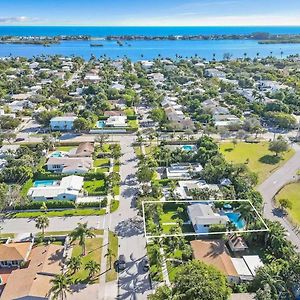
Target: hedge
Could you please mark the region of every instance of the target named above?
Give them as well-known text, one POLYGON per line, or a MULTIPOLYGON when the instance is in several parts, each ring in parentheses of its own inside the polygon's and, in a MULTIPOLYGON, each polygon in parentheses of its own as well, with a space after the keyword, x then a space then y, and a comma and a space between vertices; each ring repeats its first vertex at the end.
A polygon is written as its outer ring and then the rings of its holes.
POLYGON ((128 115, 127 118, 127 120, 136 120, 137 119, 137 115, 128 115))
MULTIPOLYGON (((93 202, 79 203, 76 207, 76 204, 72 201, 61 200, 63 201, 56 200, 58 201, 44 201, 48 209, 52 209, 73 208, 98 208, 99 206, 99 202, 93 202)), ((15 206, 9 209, 16 210, 31 210, 40 209, 43 203, 43 201, 37 201, 33 202, 30 202, 23 205, 20 204, 15 206)), ((105 199, 101 201, 101 207, 105 207, 107 204, 107 200, 105 199)))

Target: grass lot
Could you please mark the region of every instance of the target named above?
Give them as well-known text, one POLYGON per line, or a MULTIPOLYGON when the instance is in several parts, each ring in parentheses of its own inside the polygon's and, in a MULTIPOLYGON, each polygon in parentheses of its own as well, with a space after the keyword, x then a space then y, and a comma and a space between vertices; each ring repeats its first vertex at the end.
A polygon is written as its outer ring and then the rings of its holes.
POLYGON ((33 185, 33 181, 34 180, 30 179, 26 181, 24 185, 23 185, 21 190, 21 194, 23 197, 27 197, 27 194, 29 190, 33 185))
POLYGON ((15 234, 13 233, 1 233, 0 236, 0 238, 14 238, 15 234))
POLYGON ((110 260, 108 256, 107 259, 107 270, 109 270, 106 274, 106 282, 116 280, 117 278, 117 273, 114 267, 114 263, 118 258, 118 238, 114 233, 110 231, 109 234, 109 249, 111 249, 113 254, 112 257, 112 264, 110 269, 110 260))
POLYGON ((120 165, 118 164, 114 164, 113 167, 113 172, 115 172, 119 173, 120 171, 120 165))
POLYGON ((137 129, 138 127, 138 121, 136 120, 128 120, 128 123, 129 127, 134 128, 132 129, 137 129))
POLYGON ((56 151, 61 151, 68 152, 72 149, 76 147, 74 146, 58 146, 60 147, 56 147, 56 151))
MULTIPOLYGON (((80 270, 71 277, 77 282, 87 282, 91 283, 88 277, 88 273, 84 268, 85 264, 89 261, 94 259, 97 263, 101 263, 101 257, 102 245, 103 241, 102 238, 90 238, 86 239, 86 256, 82 257, 82 265, 80 270)), ((81 256, 82 251, 82 247, 80 246, 76 243, 73 248, 72 255, 72 257, 77 256, 81 256)), ((99 275, 95 276, 94 281, 96 280, 99 275)))
POLYGON ((105 194, 106 191, 105 186, 105 181, 103 180, 91 180, 89 181, 84 181, 84 183, 83 187, 86 192, 88 192, 89 195, 101 195, 105 194))
MULTIPOLYGON (((58 235, 67 235, 72 231, 46 231, 45 234, 45 236, 58 235)), ((103 235, 104 232, 103 229, 98 229, 96 230, 97 229, 93 230, 93 233, 96 235, 103 235)))
POLYGON ((98 167, 109 166, 110 164, 110 159, 106 158, 101 158, 99 159, 95 159, 94 162, 94 167, 98 167))
POLYGON ((140 146, 134 146, 134 150, 136 155, 138 158, 142 156, 142 151, 140 146))
MULTIPOLYGON (((61 217, 80 216, 101 215, 105 215, 105 209, 91 209, 85 208, 87 209, 73 209, 67 210, 49 211, 45 214, 49 217, 61 217)), ((9 215, 9 217, 16 218, 35 218, 45 213, 43 212, 38 211, 36 212, 22 212, 16 213, 9 215)))
POLYGON ((119 207, 120 202, 117 200, 112 200, 110 206, 110 212, 115 212, 119 207))
POLYGON ((268 150, 268 142, 253 143, 249 143, 241 142, 234 147, 233 143, 220 143, 220 150, 224 155, 227 161, 235 163, 246 163, 251 171, 258 173, 258 181, 259 183, 263 182, 266 178, 286 161, 292 157, 295 153, 293 149, 283 154, 281 158, 273 156, 273 153, 268 150))
POLYGON ((292 205, 292 209, 288 211, 291 217, 294 222, 300 224, 300 197, 299 199, 300 191, 300 182, 296 182, 298 183, 292 183, 285 186, 276 196, 276 202, 280 199, 289 199, 292 205))
POLYGON ((125 109, 125 113, 127 116, 131 115, 135 115, 134 109, 132 108, 127 108, 125 109))

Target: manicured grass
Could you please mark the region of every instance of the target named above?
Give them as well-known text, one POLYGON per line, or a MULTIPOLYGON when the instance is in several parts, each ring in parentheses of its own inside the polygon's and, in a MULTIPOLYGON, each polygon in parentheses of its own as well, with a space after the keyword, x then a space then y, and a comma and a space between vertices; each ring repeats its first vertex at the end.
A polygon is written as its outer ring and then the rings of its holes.
POLYGON ((15 234, 13 233, 1 233, 0 236, 0 238, 14 238, 15 234))
MULTIPOLYGON (((84 270, 84 266, 88 261, 93 260, 97 262, 97 263, 101 263, 101 259, 102 245, 103 241, 102 238, 90 238, 86 239, 86 254, 82 259, 82 264, 81 269, 72 276, 73 280, 76 282, 87 282, 91 283, 88 277, 88 271, 84 270)), ((79 256, 81 256, 82 252, 82 247, 77 244, 79 243, 76 243, 73 248, 72 255, 72 257, 79 256)), ((99 276, 100 272, 94 277, 93 281, 97 280, 98 275, 99 276)))
POLYGON ((176 276, 179 270, 179 266, 175 267, 177 266, 173 266, 172 262, 168 261, 167 262, 167 267, 169 278, 171 282, 174 282, 176 276))
POLYGON ((296 182, 298 183, 292 183, 285 186, 276 196, 276 202, 280 199, 287 199, 291 202, 292 206, 292 207, 288 212, 294 222, 300 224, 300 197, 299 199, 300 191, 300 182, 296 182))
POLYGON ((86 192, 88 192, 89 195, 102 195, 104 194, 106 190, 105 189, 105 181, 103 180, 91 180, 89 181, 84 181, 84 183, 83 187, 86 192))
POLYGON ((141 157, 142 155, 142 151, 140 146, 134 146, 134 150, 137 157, 141 157))
POLYGON ((24 197, 26 197, 29 190, 33 185, 33 181, 34 180, 30 179, 29 180, 28 179, 22 187, 21 191, 21 195, 24 197))
POLYGON ((119 207, 119 203, 121 203, 117 200, 112 200, 112 201, 110 205, 110 212, 115 212, 119 207))
POLYGON ((118 238, 114 233, 110 231, 109 234, 109 250, 110 248, 113 254, 111 260, 111 267, 110 264, 110 259, 111 258, 107 257, 107 264, 106 264, 108 272, 106 274, 106 282, 116 280, 117 278, 117 273, 114 267, 114 263, 118 258, 118 238))
POLYGON ((119 195, 120 193, 120 186, 119 185, 115 185, 114 187, 113 185, 113 190, 115 195, 119 195))
POLYGON ((235 163, 246 163, 250 170, 258 174, 258 182, 261 183, 273 172, 282 165, 289 159, 294 155, 295 151, 292 149, 282 155, 282 157, 276 157, 273 153, 268 150, 269 142, 252 143, 240 142, 234 147, 233 143, 220 143, 220 150, 223 154, 227 161, 235 163))
POLYGON ((59 151, 68 152, 72 149, 76 147, 77 146, 58 146, 60 147, 56 147, 56 151, 59 151))
POLYGON ((119 173, 120 171, 120 165, 118 164, 114 164, 113 167, 113 172, 115 172, 119 173))
MULTIPOLYGON (((47 232, 46 230, 45 235, 45 236, 58 235, 67 235, 72 231, 51 231, 47 232)), ((96 235, 103 235, 103 231, 104 233, 103 229, 97 229, 93 230, 93 233, 96 235)))
POLYGON ((99 159, 95 159, 94 162, 94 167, 98 167, 109 166, 110 164, 110 160, 107 158, 101 158, 99 159))
POLYGON ((137 129, 138 127, 138 121, 136 120, 128 120, 128 125, 132 128, 137 129))
MULTIPOLYGON (((69 210, 53 211, 49 211, 45 214, 49 217, 61 217, 80 216, 101 215, 105 215, 105 209, 73 209, 69 210)), ((21 212, 9 215, 11 216, 9 217, 16 218, 35 218, 45 213, 41 212, 37 211, 38 212, 21 212)))
POLYGON ((127 116, 132 115, 130 116, 135 115, 134 109, 132 108, 126 108, 125 111, 125 113, 127 116))

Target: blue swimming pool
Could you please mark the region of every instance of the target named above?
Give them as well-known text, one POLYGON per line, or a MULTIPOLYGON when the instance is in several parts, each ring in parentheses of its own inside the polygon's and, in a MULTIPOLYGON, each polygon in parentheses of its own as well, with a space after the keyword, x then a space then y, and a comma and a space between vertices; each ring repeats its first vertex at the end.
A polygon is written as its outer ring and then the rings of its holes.
POLYGON ((105 126, 105 121, 98 121, 97 123, 97 127, 100 128, 104 128, 105 126))
POLYGON ((49 156, 53 157, 57 157, 55 158, 59 157, 63 157, 63 154, 59 151, 55 151, 57 152, 54 152, 49 156))
POLYGON ((38 180, 34 182, 33 186, 36 187, 42 187, 51 186, 55 184, 56 184, 57 181, 53 180, 38 180))
POLYGON ((241 218, 240 217, 240 213, 232 212, 224 212, 223 214, 227 216, 232 223, 238 228, 236 229, 243 229, 245 226, 245 221, 241 218))
POLYGON ((194 146, 192 145, 183 145, 181 148, 185 151, 193 151, 194 150, 194 146))

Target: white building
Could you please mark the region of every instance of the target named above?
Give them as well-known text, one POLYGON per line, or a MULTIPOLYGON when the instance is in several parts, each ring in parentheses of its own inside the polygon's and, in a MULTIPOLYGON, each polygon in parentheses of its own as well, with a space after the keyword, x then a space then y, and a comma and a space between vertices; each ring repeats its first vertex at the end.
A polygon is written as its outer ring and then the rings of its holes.
POLYGON ((30 188, 27 195, 32 200, 38 201, 57 200, 67 200, 76 201, 79 194, 83 186, 83 182, 84 178, 79 176, 71 175, 73 176, 68 176, 61 179, 61 181, 53 182, 53 185, 48 186, 42 186, 34 187, 30 188))
POLYGON ((105 121, 105 125, 108 127, 125 127, 127 126, 126 122, 127 120, 127 116, 111 116, 105 121))
POLYGON ((187 163, 185 164, 171 164, 171 166, 166 168, 165 170, 166 172, 166 177, 169 179, 188 179, 192 178, 192 175, 195 174, 200 173, 203 169, 203 167, 199 164, 191 164, 187 163))
POLYGON ((202 204, 198 203, 200 204, 193 204, 187 207, 187 211, 191 222, 193 226, 196 233, 203 234, 208 233, 209 231, 210 226, 215 225, 225 225, 229 222, 230 222, 229 218, 226 216, 222 216, 219 214, 214 212, 212 208, 209 204, 202 204))
POLYGON ((88 172, 92 167, 93 165, 93 161, 91 157, 50 157, 47 162, 46 164, 48 172, 49 171, 51 171, 56 173, 71 174, 84 174, 88 172))

